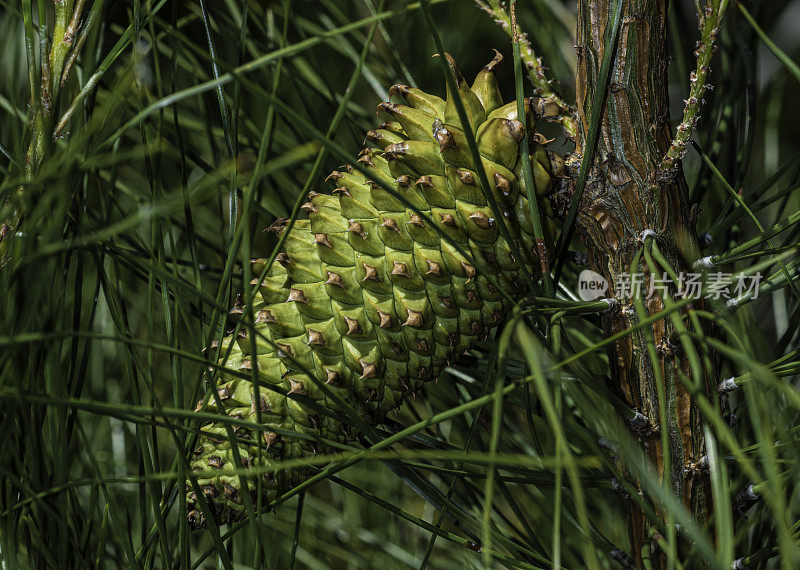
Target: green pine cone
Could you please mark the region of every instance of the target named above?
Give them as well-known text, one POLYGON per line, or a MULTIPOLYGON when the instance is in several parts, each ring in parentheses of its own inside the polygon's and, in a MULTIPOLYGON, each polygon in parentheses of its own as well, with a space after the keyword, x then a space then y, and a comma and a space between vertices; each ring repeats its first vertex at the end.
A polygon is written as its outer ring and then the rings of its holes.
MULTIPOLYGON (((447 101, 406 85, 395 85, 389 91, 407 104, 384 102, 377 109, 389 119, 365 137, 379 148, 365 148, 357 161, 371 173, 369 179, 348 166, 328 176, 337 186, 331 195, 312 193, 304 207, 309 219, 296 222, 281 253, 263 281, 254 307, 257 355, 251 354, 251 340, 244 333, 224 339, 221 355, 232 349, 224 367, 249 373, 257 362, 260 395, 257 403, 251 381, 222 374, 216 392, 227 416, 262 424, 285 434, 234 428, 238 446, 232 450, 226 425, 214 423, 203 425, 205 436, 190 462, 216 522, 230 522, 245 513, 239 476, 214 474, 216 470, 260 467, 262 471, 280 461, 336 452, 321 440, 351 444, 356 434, 337 419, 346 415, 345 401, 366 423, 377 424, 408 395, 500 325, 512 305, 475 267, 484 271, 515 300, 529 292, 521 264, 534 276, 541 274, 527 194, 523 184, 519 145, 526 129, 518 119, 516 101, 503 105, 495 75, 503 57, 498 53, 469 87, 448 55, 495 200, 504 211, 505 223, 525 259, 515 259, 482 190, 451 93, 447 101), (423 219, 375 183, 385 181, 427 217, 423 219), (441 234, 458 244, 469 257, 462 256, 441 234), (306 434, 307 438, 289 437, 286 433, 306 434), (260 458, 256 437, 262 437, 260 458)), ((531 163, 547 244, 553 244, 552 211, 546 199, 554 179, 563 175, 564 161, 532 140, 531 163)), ((263 473, 261 486, 265 505, 310 476, 308 469, 292 468, 263 473)), ((189 524, 202 528, 206 520, 191 487, 188 491, 189 524)), ((532 134, 535 120, 544 113, 544 101, 525 99, 527 125, 532 134)), ((267 260, 253 260, 254 275, 260 275, 267 260)), ((217 397, 210 397, 206 410, 218 412, 217 397)), ((256 483, 251 476, 248 481, 254 503, 256 483)))

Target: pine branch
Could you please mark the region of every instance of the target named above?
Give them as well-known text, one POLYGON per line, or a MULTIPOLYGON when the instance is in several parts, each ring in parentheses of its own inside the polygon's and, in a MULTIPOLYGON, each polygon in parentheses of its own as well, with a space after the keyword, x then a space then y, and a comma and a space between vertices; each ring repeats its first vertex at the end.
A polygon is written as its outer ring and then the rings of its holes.
POLYGON ((686 146, 698 122, 700 108, 705 91, 712 88, 707 83, 710 68, 710 62, 716 48, 715 44, 720 28, 720 24, 728 4, 728 0, 709 0, 700 17, 701 38, 694 53, 697 62, 695 70, 690 73, 690 88, 689 97, 685 102, 684 117, 677 129, 675 136, 667 153, 659 166, 660 172, 666 172, 675 168, 676 162, 682 158, 686 151, 686 146))
MULTIPOLYGON (((64 84, 86 38, 84 36, 73 51, 73 56, 68 60, 86 0, 53 0, 54 24, 50 33, 45 14, 39 13, 39 30, 41 51, 40 58, 40 69, 35 71, 35 60, 31 51, 28 55, 31 86, 31 111, 28 128, 30 135, 25 162, 25 175, 30 179, 37 173, 55 137, 50 135, 54 115, 57 109, 57 99, 60 89, 64 84), (38 76, 39 81, 38 86, 35 82, 38 76), (39 94, 38 101, 35 93, 39 94)), ((11 208, 11 215, 6 219, 0 219, 0 264, 4 263, 9 242, 8 237, 17 231, 23 218, 22 206, 16 205, 11 208)), ((26 47, 32 45, 33 23, 26 20, 26 47)), ((22 186, 17 190, 16 197, 22 196, 22 186)))
POLYGON ((566 103, 553 87, 557 80, 548 78, 545 72, 546 68, 543 64, 542 58, 537 55, 526 33, 520 32, 515 35, 515 29, 511 16, 505 7, 503 2, 496 0, 475 0, 477 6, 491 17, 509 37, 514 42, 518 42, 520 46, 521 59, 528 72, 529 79, 534 86, 536 95, 557 106, 558 110, 554 117, 546 119, 559 123, 564 132, 574 143, 577 139, 578 133, 578 124, 575 114, 574 107, 566 103))

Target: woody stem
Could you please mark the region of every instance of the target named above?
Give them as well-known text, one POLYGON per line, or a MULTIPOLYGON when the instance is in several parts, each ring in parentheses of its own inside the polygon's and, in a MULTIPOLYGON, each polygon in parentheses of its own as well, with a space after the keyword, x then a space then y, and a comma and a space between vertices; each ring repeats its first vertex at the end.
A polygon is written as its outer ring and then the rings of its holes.
MULTIPOLYGON (((577 228, 587 248, 590 265, 607 279, 612 293, 621 301, 619 310, 604 316, 603 322, 606 335, 616 334, 665 309, 662 297, 645 295, 653 276, 649 268, 651 246, 656 244, 666 263, 677 272, 690 271, 692 262, 699 257, 696 232, 691 220, 688 194, 680 163, 665 176, 658 168, 671 143, 666 71, 666 0, 626 0, 623 4, 622 20, 594 158, 577 217, 577 228), (615 289, 630 273, 642 273, 644 295, 624 301, 615 289)), ((613 384, 646 421, 631 427, 633 435, 663 481, 703 526, 712 511, 707 474, 693 468, 706 453, 702 420, 691 394, 695 388, 713 400, 710 383, 702 372, 699 379, 685 356, 669 349, 676 333, 672 319, 664 318, 610 346, 613 384), (690 378, 697 378, 702 386, 688 387, 690 378)), ((605 51, 614 0, 579 0, 577 100, 583 138, 588 131, 601 60, 605 51)), ((647 558, 654 569, 668 568, 666 551, 687 551, 678 544, 664 508, 656 507, 658 520, 649 520, 633 502, 629 506, 629 534, 631 542, 631 556, 637 568, 644 567, 647 558), (660 533, 667 533, 666 545, 660 533)), ((630 474, 635 489, 644 492, 642 484, 630 474)), ((579 155, 587 142, 579 139, 579 155)))

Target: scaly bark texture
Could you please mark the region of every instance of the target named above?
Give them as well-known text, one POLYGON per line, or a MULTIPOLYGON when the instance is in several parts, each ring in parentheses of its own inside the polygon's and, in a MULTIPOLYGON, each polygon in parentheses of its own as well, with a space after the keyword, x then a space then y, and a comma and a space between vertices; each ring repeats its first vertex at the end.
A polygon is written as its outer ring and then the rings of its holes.
MULTIPOLYGON (((584 192, 577 221, 578 229, 586 246, 591 266, 608 280, 613 293, 619 276, 630 273, 633 260, 643 244, 643 232, 654 231, 656 243, 675 271, 690 271, 691 264, 699 255, 687 189, 680 163, 666 175, 657 170, 671 143, 668 98, 666 34, 667 0, 623 0, 623 15, 591 173, 584 192)), ((610 350, 612 378, 626 398, 646 419, 631 426, 632 432, 662 477, 669 477, 674 492, 702 526, 712 510, 707 476, 701 460, 706 453, 701 416, 679 376, 680 372, 691 378, 688 361, 676 350, 673 325, 666 318, 614 344, 610 350), (661 370, 665 385, 668 450, 661 449, 658 390, 654 368, 661 370), (644 335, 652 335, 659 356, 654 364, 648 353, 644 335), (664 473, 666 452, 670 459, 670 473, 664 473)), ((607 35, 611 33, 612 0, 579 0, 577 98, 582 134, 577 154, 582 155, 593 109, 591 102, 596 88, 607 35)), ((632 501, 629 508, 631 555, 637 568, 643 567, 643 558, 649 558, 654 568, 666 567, 661 549, 649 539, 652 525, 632 501)), ((632 300, 622 301, 620 309, 604 319, 605 334, 612 335, 635 325, 638 321, 632 300)), ((651 315, 664 309, 661 299, 656 295, 644 302, 651 315)), ((645 273, 645 297, 649 274, 643 262, 632 271, 645 273)), ((702 389, 711 400, 710 381, 704 377, 702 389)))

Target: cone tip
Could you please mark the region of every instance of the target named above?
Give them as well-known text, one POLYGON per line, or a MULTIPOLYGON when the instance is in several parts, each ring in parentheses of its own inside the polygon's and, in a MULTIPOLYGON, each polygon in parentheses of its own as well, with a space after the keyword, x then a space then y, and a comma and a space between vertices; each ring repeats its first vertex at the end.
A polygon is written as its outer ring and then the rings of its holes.
POLYGON ((502 64, 504 60, 503 56, 497 49, 493 49, 495 54, 493 58, 484 68, 485 71, 493 73, 497 71, 502 64))
MULTIPOLYGON (((457 66, 455 60, 450 53, 444 51, 444 55, 449 66, 455 78, 458 85, 460 86, 464 80, 463 76, 457 66)), ((437 57, 441 54, 437 53, 431 57, 437 57)))

